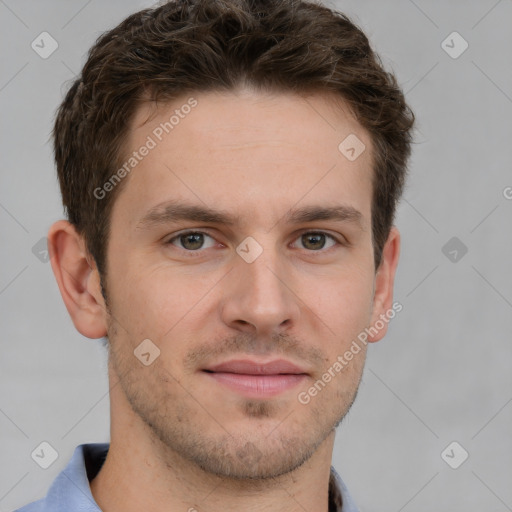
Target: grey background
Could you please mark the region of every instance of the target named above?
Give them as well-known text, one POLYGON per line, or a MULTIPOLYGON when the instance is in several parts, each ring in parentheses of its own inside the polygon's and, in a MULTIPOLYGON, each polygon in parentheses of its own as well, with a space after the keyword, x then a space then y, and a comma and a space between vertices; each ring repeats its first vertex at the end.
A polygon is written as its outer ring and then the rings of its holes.
MULTIPOLYGON (((404 240, 394 298, 403 304, 403 310, 392 322, 386 339, 370 347, 368 361, 356 403, 338 431, 333 461, 363 511, 512 511, 512 322, 511 237, 512 201, 505 197, 512 186, 512 1, 353 0, 329 3, 348 14, 366 31, 387 67, 395 71, 419 120, 409 182, 396 219, 404 240), (454 440, 470 454, 458 469, 450 468, 440 454, 454 440), (470 44, 467 50, 455 60, 440 45, 455 30, 470 44), (469 251, 453 263, 441 250, 455 236, 469 251)), ((106 354, 98 341, 85 339, 75 330, 62 301, 49 264, 41 261, 31 251, 62 212, 49 141, 54 112, 70 79, 81 69, 86 51, 103 30, 112 27, 130 13, 152 4, 141 1, 26 1, 0 0, 0 29, 3 61, 0 80, 1 148, 0 222, 2 231, 0 293, 1 329, 0 390, 0 512, 7 512, 42 496, 80 443, 109 440, 109 411, 106 354), (54 464, 44 471, 29 456, 42 441, 48 441, 60 455, 54 464), (60 46, 48 59, 41 59, 30 44, 43 30, 49 32, 60 46)), ((457 51, 460 43, 447 41, 457 51)))

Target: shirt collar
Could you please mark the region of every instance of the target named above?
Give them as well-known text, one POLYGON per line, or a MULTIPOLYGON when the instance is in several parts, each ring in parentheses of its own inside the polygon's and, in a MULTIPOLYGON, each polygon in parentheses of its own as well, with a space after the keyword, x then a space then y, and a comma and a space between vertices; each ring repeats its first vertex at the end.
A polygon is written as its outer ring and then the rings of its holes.
MULTIPOLYGON (((91 493, 89 481, 94 478, 99 471, 106 457, 109 447, 109 443, 90 443, 77 446, 68 464, 56 478, 49 489, 45 498, 21 508, 15 512, 69 512, 73 511, 88 512, 102 512, 91 493)), ((347 488, 335 469, 331 466, 329 485, 329 512, 358 512, 347 488)))
POLYGON ((359 512, 345 484, 333 466, 331 466, 329 484, 329 512, 359 512))

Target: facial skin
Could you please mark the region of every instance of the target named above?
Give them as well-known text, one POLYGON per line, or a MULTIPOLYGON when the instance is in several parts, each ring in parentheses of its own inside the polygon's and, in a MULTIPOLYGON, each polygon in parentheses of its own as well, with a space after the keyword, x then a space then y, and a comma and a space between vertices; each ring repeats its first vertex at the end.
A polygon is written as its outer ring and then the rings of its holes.
MULTIPOLYGON (((350 408, 358 389, 365 358, 366 347, 307 404, 299 403, 298 393, 308 390, 365 329, 391 308, 393 281, 399 253, 399 234, 395 227, 390 233, 379 269, 374 269, 371 230, 371 139, 358 122, 324 95, 316 94, 305 99, 290 93, 269 95, 246 89, 234 92, 192 94, 198 103, 131 172, 113 207, 109 240, 106 285, 111 315, 107 311, 100 289, 98 272, 81 239, 66 221, 58 221, 48 233, 53 267, 67 308, 79 332, 94 339, 108 334, 111 413, 111 446, 105 465, 90 486, 96 500, 106 512, 141 510, 185 510, 194 506, 200 510, 327 510, 327 488, 335 429, 350 408), (219 382, 203 369, 231 359, 248 359, 262 363, 277 359, 287 359, 308 373, 295 386, 273 396, 250 397, 219 382), (140 223, 149 211, 172 201, 217 210, 234 218, 233 225, 194 220, 140 223), (342 207, 359 211, 358 218, 288 222, 290 212, 305 207, 342 207), (366 144, 366 150, 351 163, 337 147, 352 132, 366 144), (159 348, 161 354, 147 367, 134 354, 134 349, 146 338, 159 348), (246 262, 235 249, 250 235, 264 251, 251 263, 246 262), (180 237, 186 231, 199 232, 197 238, 180 237)), ((169 105, 146 105, 138 111, 127 140, 127 155, 144 144, 155 128, 190 98, 185 96, 169 105)), ((384 337, 385 328, 369 342, 384 337)))

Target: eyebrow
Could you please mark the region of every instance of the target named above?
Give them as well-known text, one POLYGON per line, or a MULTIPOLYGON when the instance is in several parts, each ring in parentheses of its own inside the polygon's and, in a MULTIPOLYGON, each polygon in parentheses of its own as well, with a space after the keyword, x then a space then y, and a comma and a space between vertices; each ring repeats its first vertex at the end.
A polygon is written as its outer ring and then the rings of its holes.
MULTIPOLYGON (((240 223, 240 217, 221 210, 216 210, 209 207, 190 204, 179 201, 168 201, 151 208, 137 223, 135 229, 139 230, 148 229, 160 225, 184 220, 216 224, 228 226, 234 226, 240 223)), ((312 205, 290 210, 283 218, 284 222, 290 224, 297 224, 322 220, 356 223, 362 229, 362 215, 360 211, 349 205, 325 206, 312 205)))

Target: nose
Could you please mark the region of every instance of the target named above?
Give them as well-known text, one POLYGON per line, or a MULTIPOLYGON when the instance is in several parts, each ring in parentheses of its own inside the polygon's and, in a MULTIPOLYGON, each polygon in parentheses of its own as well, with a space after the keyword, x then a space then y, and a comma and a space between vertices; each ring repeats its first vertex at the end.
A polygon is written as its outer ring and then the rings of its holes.
POLYGON ((221 307, 221 314, 223 322, 231 328, 243 332, 268 338, 274 334, 281 334, 297 324, 300 310, 298 297, 293 293, 293 281, 290 270, 285 263, 279 262, 279 256, 266 248, 259 257, 250 264, 237 256, 235 267, 229 274, 228 281, 224 287, 224 295, 221 307))

